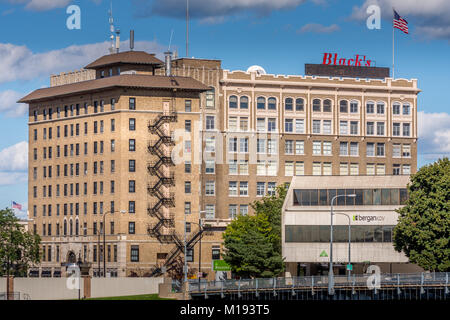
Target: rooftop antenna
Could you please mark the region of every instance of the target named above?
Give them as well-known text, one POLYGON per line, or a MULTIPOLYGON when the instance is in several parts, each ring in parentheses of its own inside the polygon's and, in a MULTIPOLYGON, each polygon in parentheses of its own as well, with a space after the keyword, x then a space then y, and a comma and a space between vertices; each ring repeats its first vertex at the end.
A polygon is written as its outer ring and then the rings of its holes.
POLYGON ((171 45, 172 40, 174 31, 173 30, 172 28, 171 32, 170 41, 169 42, 168 51, 170 51, 171 45))
POLYGON ((130 33, 130 50, 133 51, 134 47, 134 30, 131 30, 130 33))
POLYGON ((189 57, 189 0, 186 0, 186 57, 189 57))
POLYGON ((115 51, 114 35, 115 29, 114 25, 114 21, 112 7, 112 0, 110 3, 109 17, 110 31, 111 35, 110 33, 111 46, 109 50, 111 55, 112 54, 115 53, 116 49, 115 51))

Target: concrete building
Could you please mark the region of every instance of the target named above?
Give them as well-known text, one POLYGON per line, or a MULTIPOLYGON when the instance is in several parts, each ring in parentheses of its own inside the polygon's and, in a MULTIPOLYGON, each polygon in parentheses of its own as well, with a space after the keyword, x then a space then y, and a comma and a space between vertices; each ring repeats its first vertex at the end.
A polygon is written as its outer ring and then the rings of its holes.
POLYGON ((397 223, 398 215, 395 210, 405 204, 408 196, 406 187, 409 180, 408 176, 370 176, 294 177, 291 184, 284 204, 282 218, 282 251, 286 260, 287 272, 294 276, 301 275, 307 275, 328 274, 330 257, 330 244, 331 200, 337 195, 341 195, 334 200, 333 231, 333 252, 334 274, 346 275, 346 266, 349 261, 349 222, 350 226, 351 254, 350 261, 353 266, 353 273, 364 273, 369 265, 378 265, 382 272, 391 273, 418 272, 422 270, 417 266, 409 263, 407 257, 402 253, 395 251, 392 241, 392 230, 397 223), (347 197, 353 193, 357 197, 347 197))
POLYGON ((223 70, 220 60, 178 58, 165 64, 151 54, 134 50, 103 56, 78 72, 52 76, 52 87, 34 91, 19 101, 29 104, 29 185, 30 229, 43 236, 43 261, 39 268, 49 274, 80 257, 93 263, 95 274, 103 272, 101 256, 105 250, 108 273, 121 276, 159 275, 183 252, 184 212, 188 223, 188 260, 196 269, 201 255, 201 268, 212 279, 211 260, 220 259, 221 245, 221 232, 237 214, 252 214, 250 203, 274 192, 277 185, 291 182, 293 176, 324 175, 408 175, 417 171, 417 80, 383 78, 367 79, 364 72, 356 73, 350 77, 330 76, 270 75, 257 65, 246 71, 223 70), (203 234, 201 253, 198 230, 199 218, 209 229, 203 234), (100 243, 99 230, 106 229, 106 246, 100 243))

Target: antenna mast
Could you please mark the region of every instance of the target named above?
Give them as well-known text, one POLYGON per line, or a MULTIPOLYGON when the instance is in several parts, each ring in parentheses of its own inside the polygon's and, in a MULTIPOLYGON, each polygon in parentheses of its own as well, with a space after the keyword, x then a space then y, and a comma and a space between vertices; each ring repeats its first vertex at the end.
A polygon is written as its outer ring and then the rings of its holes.
POLYGON ((109 50, 111 55, 112 54, 115 53, 116 49, 115 51, 114 33, 115 31, 113 14, 112 7, 112 0, 110 3, 109 17, 110 33, 111 33, 110 36, 111 46, 109 50))
POLYGON ((186 0, 186 57, 189 57, 189 0, 186 0))

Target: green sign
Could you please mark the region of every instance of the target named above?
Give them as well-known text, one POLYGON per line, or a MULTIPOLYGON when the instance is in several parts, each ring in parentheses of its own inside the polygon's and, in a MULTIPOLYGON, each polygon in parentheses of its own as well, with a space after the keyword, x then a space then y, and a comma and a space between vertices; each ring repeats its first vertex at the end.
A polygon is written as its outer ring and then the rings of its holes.
POLYGON ((328 257, 328 256, 325 250, 324 250, 320 253, 320 257, 328 257))
POLYGON ((352 264, 347 264, 347 269, 348 271, 352 271, 353 267, 352 264))
POLYGON ((216 271, 231 271, 231 267, 223 260, 214 260, 213 263, 213 270, 216 271))

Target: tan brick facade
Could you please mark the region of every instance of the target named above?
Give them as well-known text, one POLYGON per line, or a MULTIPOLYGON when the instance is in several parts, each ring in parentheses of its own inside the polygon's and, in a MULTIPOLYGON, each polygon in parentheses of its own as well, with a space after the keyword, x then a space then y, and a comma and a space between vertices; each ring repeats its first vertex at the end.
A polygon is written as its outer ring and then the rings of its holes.
MULTIPOLYGON (((29 135, 29 197, 30 227, 43 237, 42 245, 46 248, 45 260, 40 267, 57 269, 68 260, 69 251, 92 263, 95 271, 99 262, 93 262, 94 246, 97 246, 98 236, 93 234, 94 221, 99 226, 104 214, 109 211, 113 200, 116 213, 105 215, 107 269, 117 275, 148 275, 154 266, 164 261, 162 253, 170 253, 174 244, 163 244, 148 235, 147 229, 158 221, 146 212, 156 200, 146 189, 157 182, 149 173, 148 166, 157 159, 148 152, 148 146, 159 137, 150 133, 148 126, 166 109, 176 111, 177 121, 163 125, 167 132, 171 131, 176 143, 174 149, 182 151, 186 140, 191 141, 192 173, 185 173, 185 162, 181 161, 169 169, 175 176, 175 185, 165 190, 175 194, 175 207, 167 211, 174 214, 176 231, 182 240, 185 202, 190 202, 191 214, 186 216, 191 225, 191 235, 197 231, 201 211, 208 210, 206 220, 211 224, 224 227, 229 221, 231 210, 251 212, 250 204, 269 191, 267 187, 290 182, 297 169, 299 175, 316 175, 320 162, 320 174, 345 175, 345 162, 348 174, 392 174, 395 165, 400 165, 399 173, 416 172, 417 161, 417 80, 369 80, 316 77, 259 75, 239 71, 231 72, 222 69, 219 60, 177 59, 172 64, 173 76, 191 77, 215 90, 178 90, 163 88, 109 88, 104 90, 62 96, 30 102, 29 135), (257 152, 258 139, 273 139, 276 145, 274 154, 268 156, 257 152), (409 124, 409 137, 393 135, 393 122, 409 124), (357 112, 340 112, 340 100, 357 102, 357 112), (268 161, 275 161, 279 171, 263 174, 257 160, 267 160, 264 170, 269 170, 268 161), (204 150, 209 136, 215 136, 215 153, 204 150), (237 152, 229 152, 229 139, 237 137, 237 152), (132 262, 131 250, 139 246, 139 262, 132 262), (237 159, 237 173, 230 172, 229 159, 237 159), (321 112, 313 111, 313 99, 321 99, 321 112), (366 135, 368 122, 374 122, 374 135, 366 135), (348 155, 340 155, 342 142, 348 142, 348 155), (374 101, 374 113, 366 114, 368 101, 374 101), (234 118, 238 129, 242 121, 245 130, 233 130, 230 126, 234 118), (258 97, 265 97, 265 109, 258 109, 258 97), (377 102, 384 102, 384 114, 377 114, 377 102), (400 103, 400 115, 393 115, 393 103, 400 103), (129 160, 136 160, 136 172, 129 172, 129 160), (331 110, 323 113, 324 99, 329 99, 331 110), (303 110, 296 111, 297 98, 303 98, 303 110), (377 123, 384 122, 383 135, 377 135, 377 123), (292 98, 293 110, 286 110, 286 98, 292 98), (236 182, 236 195, 230 195, 230 182, 236 182), (230 97, 237 97, 237 108, 230 108, 230 97), (247 108, 240 108, 241 97, 248 97, 247 108), (348 134, 341 132, 341 122, 347 121, 348 134), (384 144, 383 155, 376 156, 378 144, 384 144), (368 143, 374 148, 375 156, 367 156, 368 143), (134 138, 136 151, 129 151, 129 140, 134 138), (208 155, 216 156, 215 165, 207 164, 208 155), (130 110, 130 98, 136 98, 136 110, 130 110), (275 98, 275 110, 269 110, 269 98, 275 98), (135 181, 135 192, 129 193, 129 180, 135 181), (135 201, 135 213, 128 213, 130 201, 135 201), (135 222, 135 234, 129 234, 129 222, 135 222), (94 153, 94 142, 99 149, 103 140, 103 153, 94 153), (357 143, 356 154, 352 155, 350 148, 351 142, 357 143), (356 123, 357 133, 350 134, 351 122, 356 123), (186 120, 190 121, 192 133, 186 133, 186 120), (287 126, 286 119, 292 119, 293 133, 287 126), (291 144, 292 153, 286 155, 286 144, 291 144), (135 120, 135 130, 130 130, 130 118, 135 120), (185 182, 190 182, 190 193, 185 193, 185 182), (409 104, 408 114, 402 114, 402 107, 409 104), (51 236, 42 229, 51 224, 51 236), (264 118, 264 132, 258 131, 261 122, 264 118), (317 124, 314 120, 320 120, 320 132, 316 134, 317 124), (269 118, 275 130, 268 132, 269 118), (312 153, 316 150, 320 141, 320 156, 312 153), (191 101, 191 110, 186 109, 186 100, 191 101), (85 222, 87 226, 87 236, 82 235, 85 222), (291 161, 293 170, 284 172, 291 161), (98 113, 94 112, 94 101, 98 103, 98 113), (239 165, 239 160, 247 160, 248 164, 239 165), (97 213, 94 214, 93 204, 97 202, 97 213), (113 220, 115 225, 113 235, 110 224, 113 220), (61 230, 58 237, 56 230, 57 222, 61 230), (100 182, 103 182, 103 194, 100 194, 100 182), (97 181, 97 195, 92 191, 97 181), (49 245, 51 249, 51 262, 48 258, 49 245), (111 108, 111 99, 115 99, 115 107, 111 108), (68 225, 64 237, 64 220, 68 225), (77 219, 79 236, 75 235, 77 219), (69 192, 64 197, 64 184, 69 192), (67 118, 64 110, 65 106, 69 108, 67 118), (63 136, 66 125, 69 134, 63 136), (70 236, 70 221, 72 221, 72 236, 70 236), (114 119, 115 131, 110 130, 114 119), (110 152, 113 139, 115 150, 110 152), (113 159, 115 170, 110 172, 113 159), (99 103, 104 100, 103 112, 99 103), (85 142, 89 151, 84 154, 85 142), (69 173, 64 176, 64 165, 69 173), (88 107, 86 115, 84 108, 85 102, 88 107), (53 114, 49 120, 49 107, 53 114), (98 131, 94 134, 94 121, 98 131), (53 173, 49 178, 49 165, 53 173), (114 180, 114 193, 110 191, 114 180), (261 189, 257 195, 257 182, 261 189), (323 133, 326 125, 329 133, 323 133), (37 129, 37 141, 33 138, 37 129), (64 145, 68 150, 64 157, 64 145), (46 159, 42 158, 46 147, 46 159), (87 183, 87 195, 83 193, 87 183), (49 185, 53 193, 49 197, 49 185), (100 214, 100 202, 104 208, 100 214), (74 106, 73 116, 69 109, 74 106), (56 156, 59 145, 60 157, 56 156), (96 162, 97 173, 93 174, 96 162), (63 213, 67 204, 67 215, 63 213), (57 107, 61 108, 58 118, 57 107), (51 160, 48 153, 51 146, 51 160), (38 113, 35 122, 35 109, 38 113)), ((209 232, 202 238, 202 271, 207 271, 210 279, 215 276, 211 270, 212 248, 221 245, 221 232, 209 232)), ((120 70, 134 71, 138 74, 163 74, 165 70, 127 65, 120 70)), ((194 248, 194 260, 191 267, 198 268, 198 242, 194 248)), ((171 228, 162 228, 163 232, 170 232, 171 228)))

